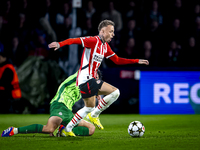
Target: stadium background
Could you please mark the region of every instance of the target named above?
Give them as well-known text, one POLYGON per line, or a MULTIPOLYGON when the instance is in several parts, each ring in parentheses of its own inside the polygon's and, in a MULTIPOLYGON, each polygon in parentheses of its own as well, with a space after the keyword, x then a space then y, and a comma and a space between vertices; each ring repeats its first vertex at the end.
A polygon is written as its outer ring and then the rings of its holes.
MULTIPOLYGON (((200 66, 198 60, 198 55, 200 36, 200 2, 195 0, 190 1, 184 0, 159 0, 155 1, 143 0, 136 0, 123 2, 109 1, 93 1, 95 12, 94 14, 88 14, 87 9, 88 1, 82 1, 82 8, 72 8, 72 1, 68 0, 57 1, 53 0, 32 1, 20 0, 2 0, 0 3, 0 44, 8 54, 16 68, 19 78, 22 91, 22 99, 13 103, 10 113, 49 113, 49 102, 54 95, 59 84, 68 76, 75 72, 78 68, 82 50, 81 47, 65 47, 56 52, 54 52, 46 46, 53 41, 60 41, 70 37, 94 35, 98 34, 97 29, 97 25, 105 16, 110 17, 116 21, 116 28, 115 37, 110 44, 113 50, 119 56, 129 58, 140 58, 149 59, 150 66, 129 65, 125 66, 117 66, 108 60, 104 61, 100 68, 103 74, 103 80, 119 88, 121 92, 120 98, 108 109, 103 113, 139 113, 140 93, 143 89, 144 94, 149 91, 145 87, 140 89, 140 75, 142 71, 167 71, 171 72, 178 71, 182 71, 193 74, 191 71, 200 71, 200 66), (105 12, 113 7, 114 3, 115 12, 116 16, 109 16, 105 12), (151 10, 154 3, 154 10, 157 5, 159 9, 155 12, 151 10), (64 15, 63 6, 65 6, 66 12, 64 15)), ((75 111, 84 105, 80 101, 73 110, 75 111)), ((187 76, 183 82, 190 83, 187 76)), ((199 78, 196 78, 195 83, 199 83, 199 78)), ((196 94, 199 98, 199 90, 196 94)), ((198 109, 199 104, 195 104, 198 109)))

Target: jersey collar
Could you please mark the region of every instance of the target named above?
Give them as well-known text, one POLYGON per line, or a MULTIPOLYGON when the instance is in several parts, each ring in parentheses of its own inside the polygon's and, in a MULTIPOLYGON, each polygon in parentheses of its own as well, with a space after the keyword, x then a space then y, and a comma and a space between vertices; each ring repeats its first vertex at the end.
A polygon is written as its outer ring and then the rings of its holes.
POLYGON ((105 43, 105 41, 104 43, 100 35, 98 35, 99 38, 103 44, 104 46, 105 43))

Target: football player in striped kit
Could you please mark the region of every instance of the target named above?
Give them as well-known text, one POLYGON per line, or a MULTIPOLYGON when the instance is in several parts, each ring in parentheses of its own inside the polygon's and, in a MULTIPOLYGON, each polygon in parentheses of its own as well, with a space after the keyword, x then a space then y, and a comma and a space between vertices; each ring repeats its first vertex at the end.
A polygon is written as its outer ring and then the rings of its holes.
POLYGON ((98 27, 99 35, 90 37, 70 38, 60 42, 53 42, 49 44, 49 48, 53 48, 55 50, 66 45, 77 44, 81 45, 85 48, 82 55, 80 69, 79 69, 76 81, 76 85, 79 86, 81 94, 85 104, 85 106, 77 112, 73 118, 68 124, 65 129, 61 131, 67 136, 75 136, 72 130, 83 118, 87 116, 87 117, 95 126, 101 130, 104 129, 102 125, 99 120, 99 114, 107 108, 114 102, 117 100, 120 94, 119 89, 101 80, 97 80, 95 79, 97 71, 104 57, 113 61, 115 64, 120 65, 131 64, 135 64, 135 63, 148 65, 149 64, 148 60, 138 59, 131 59, 121 58, 116 55, 111 49, 108 43, 111 41, 114 36, 114 23, 110 20, 104 20, 100 22, 98 27), (100 102, 95 109, 95 101, 96 95, 106 95, 100 102))

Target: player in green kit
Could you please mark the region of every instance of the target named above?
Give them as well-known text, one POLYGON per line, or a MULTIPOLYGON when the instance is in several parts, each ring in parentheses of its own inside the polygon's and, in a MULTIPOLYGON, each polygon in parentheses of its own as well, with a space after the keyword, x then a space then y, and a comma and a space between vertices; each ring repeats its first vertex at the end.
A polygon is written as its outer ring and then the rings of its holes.
MULTIPOLYGON (((11 136, 17 134, 38 133, 49 133, 51 136, 55 130, 61 125, 62 125, 66 126, 71 120, 74 116, 73 111, 72 113, 72 108, 75 103, 76 102, 81 99, 81 96, 80 91, 78 86, 76 86, 76 81, 77 73, 75 73, 67 78, 64 82, 61 83, 56 94, 50 103, 50 116, 46 125, 36 124, 34 124, 17 128, 13 127, 10 127, 2 132, 1 137, 6 137, 11 136)), ((82 119, 80 123, 73 129, 73 131, 75 135, 84 136, 88 136, 93 134, 95 130, 95 126, 92 124, 82 119)), ((97 77, 98 80, 100 74, 98 72, 97 77)))

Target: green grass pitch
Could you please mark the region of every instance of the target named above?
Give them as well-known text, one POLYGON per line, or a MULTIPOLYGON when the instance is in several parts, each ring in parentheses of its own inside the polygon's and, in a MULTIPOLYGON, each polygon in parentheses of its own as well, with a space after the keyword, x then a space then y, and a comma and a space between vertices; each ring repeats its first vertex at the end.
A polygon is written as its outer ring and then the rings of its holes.
MULTIPOLYGON (((51 137, 47 134, 21 134, 15 135, 11 137, 0 137, 0 150, 67 150, 134 150, 138 149, 147 150, 160 150, 164 149, 168 150, 173 149, 178 150, 176 149, 187 150, 200 149, 200 115, 147 115, 125 114, 102 114, 100 117, 101 121, 104 126, 104 130, 100 130, 96 129, 95 134, 89 137, 51 137), (140 121, 144 124, 146 131, 143 137, 137 138, 133 138, 128 134, 127 130, 129 123, 136 120, 140 121)), ((16 115, 13 114, 9 115, 0 115, 0 132, 9 127, 10 126, 18 127, 33 124, 45 124, 50 116, 45 114, 43 115, 38 114, 24 115, 20 114, 16 115)))

